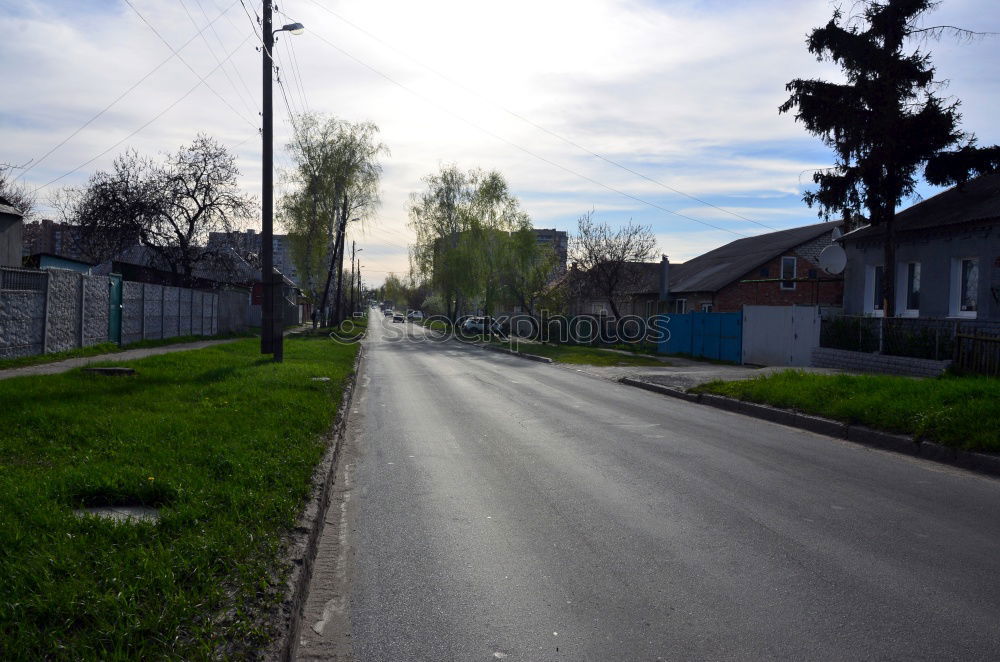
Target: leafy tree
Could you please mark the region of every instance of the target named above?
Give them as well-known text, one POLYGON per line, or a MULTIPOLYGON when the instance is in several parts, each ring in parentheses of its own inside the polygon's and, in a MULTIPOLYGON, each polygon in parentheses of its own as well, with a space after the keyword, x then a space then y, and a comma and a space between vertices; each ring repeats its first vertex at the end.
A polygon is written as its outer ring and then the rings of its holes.
POLYGON ((931 0, 863 0, 855 5, 861 13, 846 19, 838 8, 825 26, 815 29, 807 39, 808 50, 820 60, 831 60, 841 66, 847 82, 795 79, 785 86, 792 96, 778 109, 781 114, 797 108, 795 118, 836 152, 836 167, 813 174, 817 189, 804 194, 805 203, 819 206, 825 218, 836 212, 848 220, 864 209, 871 224, 884 227, 885 267, 882 282, 885 315, 893 315, 895 282, 895 209, 914 192, 922 168, 924 178, 933 185, 962 184, 972 176, 1000 169, 1000 147, 977 148, 975 136, 959 131, 958 101, 948 103, 934 92, 940 87, 928 53, 907 49, 908 41, 953 31, 970 36, 968 31, 944 27, 919 27, 918 20, 938 3, 931 0))
POLYGON ((551 246, 538 244, 535 234, 528 227, 512 233, 510 240, 510 247, 504 267, 504 280, 506 291, 512 302, 519 306, 527 315, 534 315, 539 304, 544 302, 545 295, 559 269, 558 256, 551 246))
POLYGON ((417 276, 427 279, 444 302, 448 317, 454 320, 468 302, 477 302, 489 313, 501 302, 505 294, 505 269, 513 246, 510 237, 512 233, 530 228, 530 222, 500 172, 475 169, 466 172, 453 165, 441 167, 440 172, 423 178, 427 189, 411 197, 410 224, 417 234, 417 240, 411 254, 412 270, 417 276))
POLYGON ((583 274, 584 285, 590 292, 607 300, 616 319, 620 317, 616 300, 639 285, 640 272, 630 266, 635 263, 650 262, 655 256, 655 238, 649 226, 636 225, 631 222, 613 229, 606 223, 596 223, 593 210, 578 219, 578 232, 571 245, 572 257, 583 274))
POLYGON ((210 232, 229 232, 238 228, 251 217, 256 208, 254 200, 240 191, 235 157, 223 146, 208 136, 200 135, 189 145, 184 145, 161 164, 130 151, 115 159, 111 172, 100 171, 94 174, 85 188, 67 190, 63 211, 70 221, 78 225, 85 250, 97 259, 107 259, 136 244, 146 247, 181 281, 190 284, 195 268, 203 265, 218 268, 233 263, 227 246, 207 247, 210 232))
POLYGON ((307 278, 307 286, 322 310, 326 310, 331 288, 334 287, 334 317, 339 319, 344 308, 343 265, 348 224, 354 221, 363 222, 372 216, 379 206, 380 157, 388 152, 388 148, 378 140, 378 127, 370 122, 353 123, 335 118, 312 114, 302 114, 295 118, 295 139, 287 146, 296 167, 288 176, 295 189, 283 199, 280 206, 283 221, 292 237, 293 257, 307 278), (319 282, 324 285, 320 294, 319 282))

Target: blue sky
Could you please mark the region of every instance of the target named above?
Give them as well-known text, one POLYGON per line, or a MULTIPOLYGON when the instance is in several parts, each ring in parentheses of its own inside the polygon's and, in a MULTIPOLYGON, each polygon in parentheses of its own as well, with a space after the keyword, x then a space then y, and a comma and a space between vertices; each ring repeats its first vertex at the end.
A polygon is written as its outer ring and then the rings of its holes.
MULTIPOLYGON (((421 188, 420 178, 446 163, 501 170, 537 226, 573 230, 578 216, 592 209, 608 223, 635 221, 652 225, 661 249, 679 262, 743 235, 815 222, 817 213, 800 202, 811 169, 830 165, 830 153, 789 116, 777 114, 786 82, 797 77, 837 78, 837 69, 810 56, 803 45, 807 31, 828 21, 835 5, 825 0, 747 0, 731 2, 604 0, 510 0, 504 4, 446 0, 287 0, 277 21, 295 19, 307 25, 305 35, 282 38, 276 50, 291 106, 377 123, 392 154, 385 161, 381 213, 367 228, 355 231, 371 282, 407 269, 407 196, 421 188), (593 152, 755 223, 684 197, 593 156, 593 152), (716 228, 676 216, 658 208, 670 209, 716 228)), ((252 18, 260 1, 240 0, 154 0, 108 1, 0 0, 0 54, 6 92, 0 108, 0 162, 36 164, 22 178, 37 190, 41 206, 63 185, 79 185, 128 147, 152 154, 172 151, 201 131, 215 136, 237 154, 248 192, 260 193, 259 139, 260 57, 255 49, 252 18), (166 59, 165 64, 93 122, 40 162, 41 157, 166 59), (184 60, 208 82, 178 101, 199 80, 139 17, 140 13, 175 49, 194 37, 180 52, 184 60)), ((982 144, 1000 144, 998 61, 1000 36, 961 41, 948 38, 927 44, 948 94, 963 101, 964 128, 977 134, 982 144)), ((927 21, 1000 33, 1000 4, 993 0, 945 0, 927 21)), ((282 146, 289 139, 287 112, 276 87, 276 166, 288 167, 282 146)))

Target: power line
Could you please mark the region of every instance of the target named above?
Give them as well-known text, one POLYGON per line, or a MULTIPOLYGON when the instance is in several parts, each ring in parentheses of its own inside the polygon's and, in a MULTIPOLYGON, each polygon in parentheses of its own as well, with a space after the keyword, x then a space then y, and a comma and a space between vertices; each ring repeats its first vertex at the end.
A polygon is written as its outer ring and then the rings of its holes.
MULTIPOLYGON (((221 70, 227 81, 241 103, 251 114, 254 112, 252 104, 245 99, 237 88, 225 66, 221 70)), ((212 57, 218 64, 219 58, 216 54, 214 49, 203 32, 201 38, 212 57)), ((197 28, 197 23, 187 6, 184 0, 179 0, 182 7, 185 13, 194 27, 197 28)), ((215 37, 218 39, 217 32, 215 37)))
POLYGON ((461 121, 506 144, 525 153, 534 158, 624 197, 675 216, 721 231, 744 237, 749 235, 712 224, 664 207, 611 186, 533 152, 464 117, 420 93, 399 82, 340 47, 321 36, 315 30, 308 33, 379 76, 461 121))
POLYGON ((78 134, 120 101, 171 60, 181 51, 192 42, 206 29, 215 23, 219 18, 227 13, 235 5, 237 0, 235 0, 205 26, 180 46, 177 52, 173 53, 163 60, 146 74, 78 128, 20 173, 15 179, 19 179, 78 134))
POLYGON ((680 190, 650 177, 625 165, 591 150, 566 137, 547 128, 487 97, 481 93, 416 59, 342 16, 315 0, 309 0, 315 5, 403 57, 433 73, 447 82, 472 94, 502 110, 512 116, 553 137, 592 156, 672 192, 733 216, 771 230, 777 229, 760 222, 714 204, 680 190))
MULTIPOLYGON (((180 97, 145 123, 105 150, 71 170, 40 186, 32 191, 32 194, 76 172, 116 148, 129 139, 143 130, 172 109, 202 85, 204 81, 199 81, 180 97)), ((210 76, 224 63, 230 60, 250 38, 246 37, 242 42, 227 55, 225 59, 213 68, 208 74, 210 76)))
MULTIPOLYGON (((171 51, 175 53, 180 61, 205 84, 208 89, 214 94, 234 113, 256 130, 258 128, 256 124, 247 119, 238 111, 219 93, 187 62, 146 18, 136 9, 131 0, 123 0, 171 51)), ((217 66, 213 71, 219 68, 217 66)))
MULTIPOLYGON (((260 104, 257 101, 257 96, 251 92, 243 76, 239 67, 231 65, 241 83, 246 94, 258 114, 261 112, 260 104)), ((213 25, 211 29, 219 44, 224 52, 225 46, 223 40, 213 25)), ((205 20, 208 20, 208 16, 200 0, 194 0, 205 20)))

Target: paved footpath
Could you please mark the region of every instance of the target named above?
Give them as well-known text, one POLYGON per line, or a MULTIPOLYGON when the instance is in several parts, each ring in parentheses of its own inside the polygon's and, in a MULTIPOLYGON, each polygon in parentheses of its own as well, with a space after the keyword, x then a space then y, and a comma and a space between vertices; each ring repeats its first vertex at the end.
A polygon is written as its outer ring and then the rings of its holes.
POLYGON ((47 375, 61 373, 96 362, 113 361, 126 361, 175 352, 199 349, 234 342, 243 338, 230 338, 226 339, 197 341, 157 347, 135 349, 86 357, 73 358, 55 362, 8 369, 0 371, 0 380, 31 375, 47 375))

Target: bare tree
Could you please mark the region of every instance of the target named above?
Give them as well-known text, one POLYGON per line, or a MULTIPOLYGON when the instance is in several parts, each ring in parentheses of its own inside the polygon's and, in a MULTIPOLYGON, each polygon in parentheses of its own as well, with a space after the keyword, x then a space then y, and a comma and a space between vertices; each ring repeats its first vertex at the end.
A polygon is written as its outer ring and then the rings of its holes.
POLYGON ((578 233, 572 240, 571 256, 585 275, 584 284, 591 293, 607 300, 615 317, 620 317, 616 299, 633 290, 640 283, 641 271, 631 266, 636 263, 649 262, 654 258, 656 242, 650 226, 636 225, 631 221, 614 229, 606 223, 596 223, 593 210, 578 219, 578 233))
POLYGON ((70 192, 64 211, 70 221, 78 225, 85 249, 98 260, 111 258, 130 246, 139 245, 145 247, 182 282, 191 283, 195 268, 205 266, 217 269, 227 264, 231 256, 226 254, 229 249, 225 242, 214 248, 207 246, 210 232, 229 232, 242 226, 251 216, 256 207, 253 198, 240 191, 235 157, 212 138, 200 134, 191 144, 182 147, 161 165, 130 151, 117 158, 111 171, 94 173, 86 187, 70 192))
POLYGON ((16 166, 0 162, 0 197, 20 211, 26 220, 33 216, 36 200, 34 195, 26 185, 16 183, 15 178, 11 177, 11 172, 16 166))

